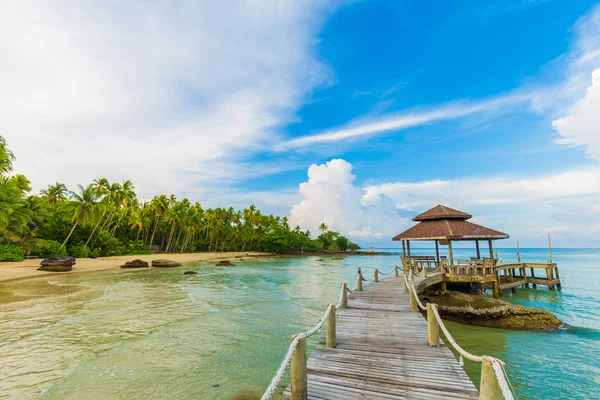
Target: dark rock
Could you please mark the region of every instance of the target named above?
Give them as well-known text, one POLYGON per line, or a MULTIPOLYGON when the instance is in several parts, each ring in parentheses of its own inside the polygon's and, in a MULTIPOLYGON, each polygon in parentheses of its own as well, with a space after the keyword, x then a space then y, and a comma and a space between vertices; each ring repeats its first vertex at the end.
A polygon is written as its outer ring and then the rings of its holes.
POLYGON ((322 259, 318 259, 315 261, 325 261, 322 259))
POLYGON ((332 260, 344 260, 344 258, 340 256, 334 256, 333 255, 332 260))
POLYGON ((136 260, 129 261, 120 267, 122 268, 147 268, 149 267, 149 263, 140 259, 136 259, 136 260))
POLYGON ((152 260, 152 265, 153 267, 164 268, 168 268, 177 267, 181 266, 181 264, 177 262, 172 260, 162 259, 152 260))
POLYGON ((222 385, 218 384, 216 384, 211 386, 214 388, 218 388, 222 385))
POLYGON ((241 258, 244 256, 239 255, 237 256, 234 257, 236 258, 241 258))
POLYGON ((56 272, 67 272, 72 270, 72 266, 76 264, 76 259, 73 257, 55 257, 51 258, 46 258, 40 263, 41 267, 37 269, 43 271, 56 272))
POLYGON ((228 260, 222 260, 224 261, 220 261, 215 265, 218 266, 236 266, 228 260))
POLYGON ((183 273, 185 274, 183 275, 195 275, 198 273, 194 271, 187 271, 183 273))

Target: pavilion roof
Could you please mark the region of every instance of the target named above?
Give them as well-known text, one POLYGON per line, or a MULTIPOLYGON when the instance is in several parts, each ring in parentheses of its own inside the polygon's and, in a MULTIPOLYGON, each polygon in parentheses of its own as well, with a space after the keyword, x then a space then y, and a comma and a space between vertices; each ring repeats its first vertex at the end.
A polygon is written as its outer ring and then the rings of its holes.
POLYGON ((438 219, 451 219, 466 220, 472 218, 472 215, 463 212, 443 205, 438 205, 420 214, 413 218, 413 221, 440 220, 438 219))
POLYGON ((417 216, 412 220, 421 222, 394 237, 393 241, 408 240, 441 240, 445 239, 454 240, 496 240, 509 238, 508 234, 467 221, 472 215, 441 205, 435 207, 417 216))

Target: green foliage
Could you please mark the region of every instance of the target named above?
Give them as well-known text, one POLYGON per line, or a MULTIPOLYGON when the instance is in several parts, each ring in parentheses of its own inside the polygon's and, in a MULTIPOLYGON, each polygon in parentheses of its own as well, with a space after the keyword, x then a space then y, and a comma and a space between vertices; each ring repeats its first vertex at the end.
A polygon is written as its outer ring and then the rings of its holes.
POLYGON ((87 246, 80 244, 79 245, 71 246, 68 251, 68 254, 73 257, 78 258, 88 258, 90 254, 90 250, 87 246))
POLYGON ((16 245, 7 258, 19 259, 18 252, 13 254, 20 245, 21 253, 43 257, 63 256, 68 254, 80 258, 156 252, 228 251, 308 252, 321 250, 340 251, 359 247, 337 232, 331 231, 325 223, 320 224, 318 238, 312 239, 309 231, 303 232, 299 226, 291 229, 288 218, 262 214, 254 205, 242 210, 222 208, 203 209, 200 204, 162 194, 145 203, 138 202, 132 182, 128 181, 110 183, 106 178, 99 178, 87 185, 78 185, 77 191, 69 191, 65 185, 58 182, 41 191, 38 196, 27 194, 31 189, 29 180, 22 174, 7 175, 12 171, 14 156, 10 151, 5 140, 0 135, 0 245, 16 245))
POLYGON ((61 244, 54 240, 47 240, 37 239, 24 247, 26 252, 26 253, 35 256, 42 258, 57 257, 66 256, 66 249, 64 248, 61 249, 61 244))
POLYGON ((0 261, 6 261, 13 262, 24 261, 24 255, 22 250, 20 246, 16 245, 0 245, 0 261))

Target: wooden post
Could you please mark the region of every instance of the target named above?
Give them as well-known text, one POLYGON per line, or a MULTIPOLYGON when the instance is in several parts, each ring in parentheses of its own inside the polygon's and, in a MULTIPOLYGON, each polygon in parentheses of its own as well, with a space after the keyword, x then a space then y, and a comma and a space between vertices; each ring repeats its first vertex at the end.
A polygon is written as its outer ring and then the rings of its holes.
POLYGON ((439 346, 439 325, 433 311, 433 307, 431 303, 427 303, 426 307, 427 309, 428 338, 428 345, 431 346, 435 346, 435 347, 439 346))
POLYGON ((451 242, 448 238, 448 244, 449 258, 449 262, 451 268, 454 264, 453 259, 453 252, 451 242))
POLYGON ((550 283, 553 280, 552 268, 548 267, 546 269, 547 280, 550 281, 548 284, 549 291, 550 290, 554 290, 554 285, 550 283))
POLYGON ((336 313, 335 306, 329 303, 328 307, 332 305, 332 310, 327 318, 326 323, 326 348, 336 348, 337 343, 336 340, 336 318, 335 311, 336 313))
POLYGON ((480 249, 479 242, 480 241, 476 240, 476 245, 477 259, 481 259, 480 253, 480 249))
MULTIPOLYGON (((403 286, 403 292, 406 293, 408 292, 408 288, 407 283, 406 283, 408 279, 405 280, 403 276, 402 280, 403 286)), ((406 275, 406 274, 407 273, 403 274, 406 275)))
MULTIPOLYGON (((306 337, 302 337, 299 341, 296 349, 292 357, 291 364, 291 375, 290 379, 291 383, 291 400, 307 400, 307 372, 306 349, 306 337)), ((297 334, 291 336, 292 341, 296 338, 297 334)))
POLYGON ((446 281, 442 281, 441 284, 442 293, 444 293, 444 295, 447 291, 447 286, 446 281))
POLYGON ((395 277, 399 277, 399 274, 398 267, 396 264, 394 267, 394 273, 395 277))
POLYGON ((484 357, 482 363, 481 375, 480 384, 480 393, 479 400, 504 400, 504 396, 495 373, 492 366, 491 362, 488 357, 484 357))
POLYGON ((407 244, 407 251, 408 257, 410 260, 411 255, 410 246, 410 241, 407 240, 406 242, 407 244))
POLYGON ((359 266, 358 271, 357 288, 358 291, 363 291, 363 277, 361 272, 361 268, 359 266))
POLYGON ((499 286, 499 276, 497 272, 494 274, 496 279, 493 282, 493 297, 496 298, 500 298, 501 296, 501 294, 499 286))
POLYGON ((410 307, 410 312, 417 312, 417 304, 413 289, 411 288, 413 287, 409 287, 409 291, 410 307))
POLYGON ((549 263, 552 263, 552 252, 551 237, 550 233, 548 233, 548 237, 549 253, 549 263))
POLYGON ((517 258, 519 263, 521 262, 520 253, 519 241, 518 243, 517 241, 517 258))
POLYGON ((342 283, 342 289, 341 287, 342 293, 342 299, 341 301, 340 308, 348 308, 347 289, 347 283, 343 282, 345 283, 342 283))
POLYGON ((379 273, 378 269, 375 269, 374 274, 374 282, 377 283, 379 282, 379 273))
POLYGON ((402 240, 402 253, 403 257, 406 257, 406 249, 405 242, 406 241, 402 240))
POLYGON ((492 241, 491 239, 488 240, 489 250, 489 258, 492 259, 494 258, 493 252, 492 241))
MULTIPOLYGON (((558 267, 557 265, 554 269, 555 273, 555 279, 559 280, 559 282, 561 281, 560 280, 558 267)), ((561 283, 559 283, 557 284, 557 289, 560 290, 561 290, 561 283)))
POLYGON ((436 258, 438 263, 440 262, 439 247, 439 241, 437 240, 435 241, 436 251, 436 258))

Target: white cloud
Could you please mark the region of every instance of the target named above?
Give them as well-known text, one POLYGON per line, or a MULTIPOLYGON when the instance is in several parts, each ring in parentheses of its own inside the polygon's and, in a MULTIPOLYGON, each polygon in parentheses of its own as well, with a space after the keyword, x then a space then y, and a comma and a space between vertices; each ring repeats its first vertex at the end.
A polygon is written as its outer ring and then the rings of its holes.
POLYGON ((571 109, 568 116, 553 121, 553 125, 563 138, 558 143, 573 145, 583 145, 587 146, 587 154, 600 161, 600 68, 592 72, 592 84, 587 90, 585 96, 576 103, 571 109))
POLYGON ((332 229, 354 238, 369 239, 388 237, 401 226, 406 225, 407 221, 402 219, 391 201, 383 196, 374 199, 368 204, 362 204, 363 190, 354 184, 355 177, 352 173, 352 165, 344 160, 340 159, 333 159, 325 164, 317 165, 311 165, 308 170, 308 181, 300 184, 299 191, 302 200, 292 208, 290 218, 290 226, 300 225, 303 229, 307 229, 314 233, 318 233, 318 227, 323 221, 332 229))
POLYGON ((236 3, 235 8, 224 2, 182 0, 177 2, 115 1, 74 3, 70 1, 3 2, 0 6, 0 134, 6 137, 18 158, 15 168, 32 179, 36 190, 57 180, 73 185, 106 175, 111 180, 132 179, 143 197, 160 191, 200 193, 198 185, 223 179, 243 178, 249 173, 247 166, 239 162, 240 154, 248 155, 270 138, 277 127, 290 121, 308 92, 328 79, 328 71, 316 58, 317 33, 330 8, 326 3, 249 1, 236 3))
POLYGON ((315 144, 349 140, 390 131, 394 131, 424 125, 438 121, 455 119, 465 117, 472 114, 492 111, 497 113, 503 108, 517 105, 531 100, 532 95, 521 91, 491 99, 468 103, 445 105, 425 111, 407 111, 398 114, 381 116, 377 118, 360 118, 339 129, 334 129, 289 140, 279 144, 278 149, 282 150, 306 147, 315 144))
POLYGON ((394 182, 366 187, 362 203, 377 202, 381 196, 392 199, 398 209, 408 210, 410 215, 415 215, 437 204, 443 204, 471 213, 474 217, 473 221, 511 234, 513 242, 520 239, 528 243, 543 244, 543 239, 547 231, 557 235, 558 243, 563 245, 576 246, 586 243, 597 247, 600 243, 596 234, 600 229, 600 169, 575 171, 551 175, 523 178, 497 177, 463 178, 452 180, 437 180, 417 182, 394 182))

